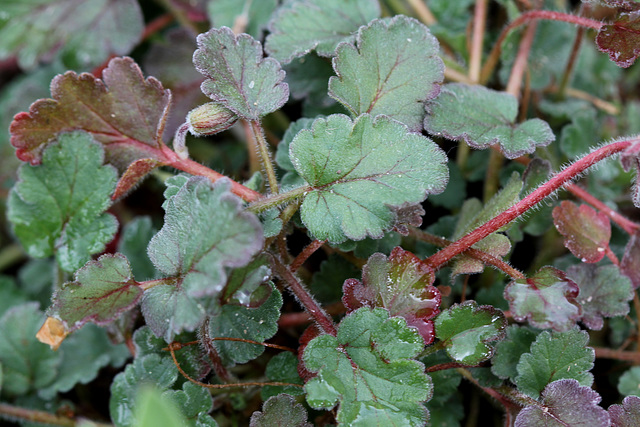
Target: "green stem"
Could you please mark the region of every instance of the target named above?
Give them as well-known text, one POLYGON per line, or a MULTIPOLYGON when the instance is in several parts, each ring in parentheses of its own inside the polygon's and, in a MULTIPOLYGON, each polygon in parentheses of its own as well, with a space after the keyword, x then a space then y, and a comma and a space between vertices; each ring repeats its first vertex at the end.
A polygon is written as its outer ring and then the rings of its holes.
POLYGON ((261 124, 258 120, 252 120, 250 123, 257 149, 260 155, 263 167, 266 174, 270 189, 271 194, 278 194, 279 188, 275 171, 271 157, 261 124))
POLYGON ((256 214, 265 211, 296 199, 312 189, 312 186, 304 186, 289 191, 256 201, 250 204, 247 208, 247 210, 256 214))
MULTIPOLYGON (((74 427, 87 424, 83 421, 77 421, 71 418, 58 415, 43 411, 19 407, 3 403, 0 403, 0 415, 9 418, 40 423, 68 427, 74 427)), ((97 427, 113 427, 112 424, 94 422, 90 422, 91 425, 97 427)))

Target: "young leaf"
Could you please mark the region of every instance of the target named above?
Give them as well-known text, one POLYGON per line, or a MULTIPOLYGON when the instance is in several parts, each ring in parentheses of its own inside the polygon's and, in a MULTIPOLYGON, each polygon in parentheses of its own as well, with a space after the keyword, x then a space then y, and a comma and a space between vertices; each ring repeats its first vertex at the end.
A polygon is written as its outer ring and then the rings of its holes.
POLYGON ((311 423, 307 422, 307 413, 303 406, 297 402, 293 397, 287 394, 280 394, 270 398, 264 403, 262 412, 254 412, 250 421, 250 427, 277 427, 281 426, 300 427, 312 427, 311 423))
POLYGON ((640 389, 637 384, 640 384, 640 367, 634 366, 623 373, 620 377, 618 381, 618 390, 622 395, 627 396, 631 395, 640 396, 640 389))
POLYGON ((624 254, 620 263, 620 271, 631 280, 633 288, 636 289, 640 286, 640 269, 636 266, 640 265, 640 234, 634 234, 630 237, 625 249, 624 254))
POLYGON ((361 240, 368 236, 379 238, 392 226, 395 218, 390 206, 399 206, 407 202, 416 203, 423 201, 427 194, 440 193, 446 185, 448 176, 445 153, 430 140, 418 134, 410 133, 404 125, 383 115, 373 118, 366 113, 353 121, 344 115, 335 115, 315 120, 311 129, 299 132, 290 145, 290 156, 297 171, 313 188, 305 196, 301 209, 301 219, 316 239, 339 243, 348 239, 361 240))
POLYGON ((530 348, 530 352, 522 355, 516 369, 519 375, 514 379, 520 391, 533 397, 537 398, 544 388, 550 383, 557 380, 568 378, 576 380, 582 385, 589 386, 593 383, 593 375, 589 372, 593 367, 595 356, 595 351, 587 345, 589 338, 587 332, 575 329, 570 331, 561 333, 544 331, 540 333, 530 348))
POLYGON ((52 99, 41 99, 32 104, 29 111, 16 115, 10 129, 12 135, 11 142, 17 149, 16 154, 20 159, 35 164, 40 163, 43 150, 47 142, 52 140, 62 131, 85 130, 104 146, 107 161, 122 170, 135 160, 146 158, 161 160, 163 121, 167 113, 170 101, 170 92, 164 89, 159 81, 152 77, 145 79, 138 65, 130 58, 113 58, 103 73, 103 81, 86 72, 79 75, 71 71, 56 77, 51 84, 52 99))
POLYGON ((509 302, 510 308, 514 319, 520 322, 527 320, 534 326, 541 329, 551 328, 558 331, 564 331, 572 328, 581 316, 581 308, 576 299, 579 292, 579 287, 561 271, 552 267, 547 266, 542 268, 532 277, 525 279, 518 279, 509 283, 505 289, 504 296, 509 302))
POLYGON ((611 60, 621 67, 626 68, 632 65, 640 54, 640 48, 638 48, 640 41, 639 30, 640 32, 640 20, 637 12, 633 13, 623 13, 618 16, 613 23, 603 25, 598 32, 596 39, 596 44, 599 50, 608 54, 611 60))
POLYGON ((571 379, 563 379, 552 383, 547 386, 542 394, 542 400, 540 405, 533 405, 525 407, 518 415, 515 422, 515 427, 542 426, 554 427, 575 426, 609 427, 610 421, 608 413, 597 404, 602 400, 597 392, 586 386, 581 386, 578 381, 571 379))
POLYGON ((439 307, 441 300, 440 292, 432 284, 435 278, 432 270, 422 263, 418 257, 399 247, 395 247, 388 259, 384 254, 378 253, 371 256, 363 269, 363 280, 349 279, 344 282, 342 301, 350 312, 364 306, 372 308, 379 307, 386 308, 391 316, 401 316, 407 321, 407 325, 417 328, 426 345, 431 344, 434 339, 434 328, 432 319, 439 313, 439 307))
POLYGON ((494 348, 490 343, 504 338, 507 323, 503 313, 490 306, 478 306, 475 301, 468 301, 462 304, 455 304, 440 314, 435 321, 436 337, 443 341, 448 354, 453 359, 466 365, 477 365, 483 361, 489 359, 493 354, 494 348))
POLYGON ((640 425, 640 399, 636 396, 628 396, 623 400, 622 405, 614 404, 609 407, 608 412, 611 419, 611 423, 612 427, 634 427, 640 425))
POLYGON ((625 316, 629 311, 629 301, 633 299, 634 294, 630 279, 621 274, 620 268, 614 265, 597 266, 585 264, 571 266, 566 274, 579 286, 580 290, 577 301, 582 307, 582 321, 589 329, 600 330, 604 326, 603 317, 625 316))
MULTIPOLYGON (((290 383, 304 385, 297 370, 298 364, 298 360, 295 355, 287 351, 283 351, 269 360, 265 370, 265 374, 269 381, 290 383)), ((282 393, 295 396, 305 394, 302 388, 291 386, 278 386, 266 385, 262 387, 261 394, 262 399, 264 400, 282 393)))
POLYGON ((516 325, 512 325, 507 328, 506 338, 497 344, 495 353, 492 359, 492 363, 491 370, 493 374, 503 379, 509 379, 514 382, 517 375, 517 366, 522 355, 529 352, 532 344, 536 340, 537 333, 530 328, 516 325))
POLYGON ((224 27, 220 29, 211 29, 208 33, 200 34, 197 39, 198 49, 194 54, 193 61, 196 69, 206 77, 201 87, 203 93, 243 118, 250 120, 257 120, 261 117, 280 108, 287 101, 289 94, 288 85, 283 82, 285 74, 278 62, 271 58, 264 59, 261 44, 245 33, 237 36, 228 28, 224 27))
POLYGON ((79 328, 89 321, 102 325, 112 322, 121 314, 136 305, 142 296, 143 291, 133 278, 128 260, 122 254, 107 254, 102 256, 96 261, 90 261, 84 267, 77 271, 73 282, 66 283, 55 293, 49 314, 63 321, 66 330, 71 331, 79 328))
POLYGON ((553 209, 553 216, 556 229, 565 237, 564 244, 576 257, 581 258, 582 262, 595 263, 599 261, 603 258, 608 247, 611 234, 611 226, 608 217, 602 212, 596 212, 591 206, 584 204, 579 206, 569 201, 564 201, 553 209))
POLYGON ((39 258, 56 255, 59 265, 66 271, 74 271, 88 261, 91 255, 102 251, 118 229, 114 216, 103 212, 110 206, 110 196, 115 187, 116 171, 112 166, 102 165, 104 156, 101 146, 93 141, 90 135, 80 132, 60 135, 57 144, 50 145, 44 153, 41 166, 22 165, 19 172, 19 181, 12 190, 8 202, 8 218, 13 224, 14 232, 30 255, 39 258))
POLYGON ((269 54, 281 62, 286 63, 290 62, 293 58, 302 56, 315 49, 319 56, 329 57, 333 55, 338 44, 343 41, 353 39, 352 35, 359 27, 380 16, 380 7, 378 2, 374 0, 292 0, 280 7, 273 16, 269 24, 270 33, 266 40, 265 48, 269 54))
POLYGON ((6 4, 0 17, 0 58, 5 59, 16 54, 20 68, 31 69, 44 60, 51 60, 54 54, 58 54, 69 68, 85 68, 99 64, 112 55, 121 55, 129 53, 138 42, 142 34, 144 25, 142 13, 138 2, 134 0, 125 0, 114 2, 74 0, 37 0, 6 4))
POLYGON ((519 124, 515 123, 518 110, 518 103, 515 97, 507 93, 494 91, 482 86, 473 86, 456 83, 444 85, 439 97, 426 104, 427 113, 424 123, 425 129, 431 134, 440 135, 453 140, 463 140, 473 148, 483 149, 498 143, 504 155, 508 158, 513 159, 525 154, 534 152, 537 146, 545 146, 554 141, 555 137, 548 124, 540 119, 531 119, 519 124))
POLYGON ((311 407, 329 409, 339 402, 337 419, 341 424, 350 425, 356 420, 360 423, 420 426, 427 422, 427 411, 421 403, 432 396, 432 384, 421 363, 411 359, 423 349, 423 341, 415 329, 407 327, 404 319, 397 317, 389 318, 386 310, 362 308, 346 316, 339 325, 337 337, 322 335, 312 340, 304 351, 303 360, 308 371, 317 372, 317 376, 306 383, 307 401, 311 407))
POLYGON ((425 113, 423 103, 437 96, 444 77, 444 65, 439 56, 439 45, 437 40, 424 25, 414 19, 402 16, 398 16, 390 20, 374 20, 368 25, 359 29, 355 44, 343 43, 338 46, 333 63, 337 77, 331 77, 329 84, 329 94, 348 108, 354 117, 367 112, 373 116, 384 114, 407 125, 411 131, 420 132, 425 113))

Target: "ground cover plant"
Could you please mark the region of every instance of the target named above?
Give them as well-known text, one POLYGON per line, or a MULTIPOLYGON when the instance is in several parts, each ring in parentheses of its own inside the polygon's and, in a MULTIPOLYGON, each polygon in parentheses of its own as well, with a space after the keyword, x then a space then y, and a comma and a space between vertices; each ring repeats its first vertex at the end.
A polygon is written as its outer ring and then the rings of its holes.
POLYGON ((77 426, 377 425, 640 426, 640 237, 640 191, 636 176, 640 167, 639 37, 640 3, 629 0, 459 0, 166 0, 160 1, 38 0, 31 2, 0 2, 0 119, 7 132, 0 135, 2 229, 0 238, 0 414, 8 423, 77 426))

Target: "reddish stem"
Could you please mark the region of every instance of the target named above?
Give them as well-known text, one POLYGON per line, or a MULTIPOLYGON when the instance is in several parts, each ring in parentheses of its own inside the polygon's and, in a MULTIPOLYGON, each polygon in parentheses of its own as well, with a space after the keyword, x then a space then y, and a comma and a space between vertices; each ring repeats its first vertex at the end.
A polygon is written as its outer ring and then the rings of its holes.
POLYGON ((173 22, 174 18, 171 13, 168 12, 164 14, 157 17, 146 25, 146 26, 141 37, 141 41, 144 41, 154 34, 161 30, 173 22))
POLYGON ((303 250, 292 262, 289 267, 292 272, 294 272, 298 270, 310 256, 323 246, 326 240, 323 241, 315 240, 306 246, 303 250))
POLYGON ((537 21, 532 21, 525 31, 525 33, 521 40, 517 55, 513 64, 509 79, 506 88, 506 92, 511 94, 518 98, 519 96, 522 79, 528 63, 528 57, 532 47, 537 27, 537 21))
POLYGON ((606 215, 626 232, 631 235, 636 234, 640 229, 640 225, 628 219, 617 212, 576 184, 570 184, 565 187, 569 191, 575 196, 588 203, 606 215))
MULTIPOLYGON (((278 321, 279 328, 286 328, 293 327, 306 324, 312 322, 312 317, 306 312, 296 312, 292 313, 286 313, 282 314, 278 321)), ((342 303, 343 302, 336 302, 326 307, 326 312, 330 315, 339 315, 345 313, 346 309, 342 303)))
POLYGON ((612 251, 608 245, 605 249, 605 253, 607 257, 614 265, 618 266, 621 264, 620 263, 617 257, 612 251))
POLYGON ((626 361, 631 362, 635 364, 640 364, 640 352, 632 351, 628 351, 618 350, 606 348, 594 347, 595 353, 596 358, 607 359, 613 359, 621 361, 626 361))
POLYGON ((612 143, 602 147, 585 156, 554 176, 512 207, 498 215, 483 225, 477 228, 442 250, 423 261, 435 270, 448 262, 457 255, 467 250, 473 245, 520 216, 532 207, 595 164, 600 161, 624 150, 638 140, 626 140, 612 143))

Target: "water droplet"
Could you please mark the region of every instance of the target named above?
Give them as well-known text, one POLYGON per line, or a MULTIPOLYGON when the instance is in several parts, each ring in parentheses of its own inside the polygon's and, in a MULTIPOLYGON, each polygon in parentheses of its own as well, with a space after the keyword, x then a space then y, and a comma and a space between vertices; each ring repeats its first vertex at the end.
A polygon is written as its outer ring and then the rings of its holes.
POLYGON ((251 89, 253 89, 255 85, 255 83, 253 80, 249 83, 248 87, 251 89))

